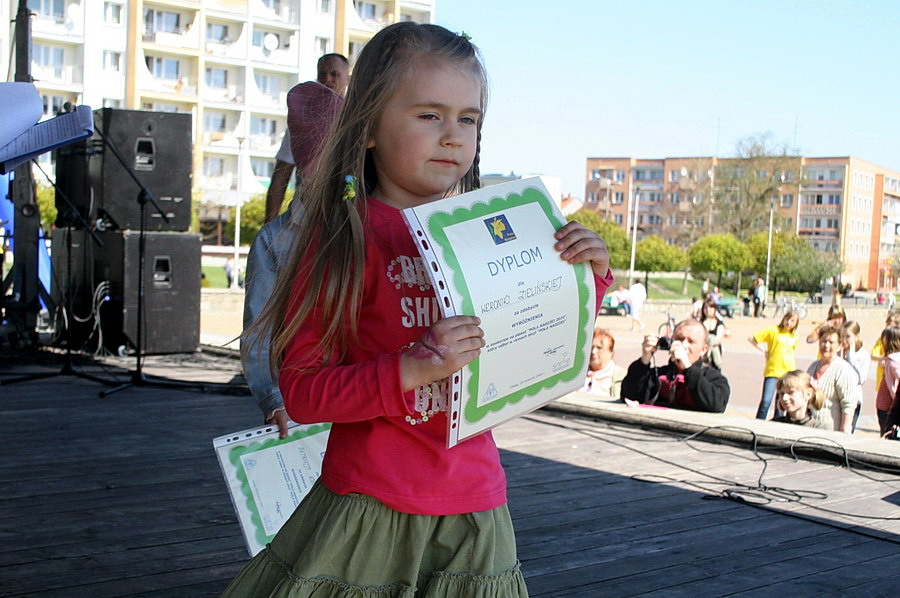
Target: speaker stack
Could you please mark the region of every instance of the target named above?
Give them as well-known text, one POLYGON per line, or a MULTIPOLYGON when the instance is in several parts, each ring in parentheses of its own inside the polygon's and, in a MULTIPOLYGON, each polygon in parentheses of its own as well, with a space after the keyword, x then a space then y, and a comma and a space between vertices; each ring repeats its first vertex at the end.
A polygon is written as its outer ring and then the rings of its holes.
MULTIPOLYGON (((187 233, 191 221, 192 115, 185 113, 169 113, 105 108, 94 111, 95 127, 102 131, 166 215, 163 219, 151 202, 146 205, 142 350, 148 354, 192 352, 199 346, 200 268, 201 236, 187 233)), ((75 218, 70 207, 57 195, 57 227, 68 227, 55 232, 52 239, 53 297, 64 297, 67 280, 72 280, 75 315, 82 319, 93 310, 98 316, 105 348, 116 352, 122 345, 136 347, 137 311, 141 207, 137 199, 140 189, 97 132, 91 139, 56 152, 56 183, 84 219, 75 218), (73 267, 70 276, 66 276, 66 236, 71 229, 73 244, 73 267), (102 248, 93 242, 83 225, 85 221, 103 242, 102 248)), ((73 326, 76 347, 97 330, 90 324, 73 326)))

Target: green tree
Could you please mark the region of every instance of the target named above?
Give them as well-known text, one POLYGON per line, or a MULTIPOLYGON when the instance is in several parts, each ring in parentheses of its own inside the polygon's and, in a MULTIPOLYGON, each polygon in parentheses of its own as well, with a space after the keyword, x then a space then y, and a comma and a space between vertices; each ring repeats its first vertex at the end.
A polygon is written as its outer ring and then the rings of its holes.
POLYGON ((780 288, 805 292, 811 296, 820 291, 824 280, 839 275, 842 270, 842 265, 835 254, 831 253, 821 252, 801 238, 794 236, 787 241, 783 252, 773 263, 773 273, 780 288))
POLYGON ((801 162, 796 150, 789 150, 786 145, 775 145, 770 132, 746 137, 738 142, 735 157, 721 161, 715 171, 716 227, 732 233, 744 242, 754 233, 767 228, 769 212, 772 202, 778 201, 782 188, 790 187, 798 195, 801 176, 801 162))
POLYGON ((648 282, 650 272, 672 272, 680 270, 685 266, 687 260, 684 252, 678 248, 668 244, 656 235, 651 235, 637 242, 635 256, 635 269, 645 272, 645 286, 648 282))
MULTIPOLYGON (((249 245, 256 236, 264 224, 265 212, 265 194, 257 194, 253 196, 241 206, 241 214, 240 241, 241 245, 249 245)), ((224 235, 230 238, 233 244, 235 226, 236 210, 232 210, 231 214, 224 228, 224 235)))
MULTIPOLYGON (((766 269, 766 264, 768 249, 768 231, 761 231, 750 236, 746 243, 752 257, 749 267, 759 275, 764 276, 766 269)), ((788 239, 794 236, 790 233, 785 232, 783 233, 773 233, 772 237, 771 258, 772 262, 783 253, 788 239)), ((770 264, 770 274, 771 272, 771 262, 770 264)))
POLYGON ((41 225, 45 231, 49 231, 56 220, 57 216, 57 211, 55 201, 55 191, 52 186, 39 183, 37 185, 37 195, 36 200, 39 209, 41 225))
POLYGON ((610 256, 610 263, 612 268, 624 268, 630 264, 630 258, 631 244, 624 230, 611 221, 605 219, 597 212, 587 209, 582 209, 570 216, 569 220, 580 222, 587 228, 597 233, 606 243, 610 256))
POLYGON ((728 233, 709 235, 699 240, 689 249, 688 254, 691 270, 697 278, 709 273, 715 273, 718 277, 718 286, 721 286, 722 276, 727 272, 736 272, 737 276, 737 287, 740 287, 740 273, 750 265, 752 258, 750 251, 746 245, 733 235, 728 233))

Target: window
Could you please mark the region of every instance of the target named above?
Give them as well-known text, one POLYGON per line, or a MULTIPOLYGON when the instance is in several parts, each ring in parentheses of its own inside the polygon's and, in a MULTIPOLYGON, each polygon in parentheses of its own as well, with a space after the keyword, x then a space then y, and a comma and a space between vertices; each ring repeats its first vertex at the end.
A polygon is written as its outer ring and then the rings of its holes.
POLYGON ((826 198, 826 203, 829 205, 840 205, 841 201, 841 196, 834 194, 829 194, 826 198))
POLYGON ((181 16, 179 13, 149 9, 144 9, 144 22, 145 32, 150 34, 160 32, 180 33, 181 27, 181 16))
POLYGON ((268 8, 276 12, 280 12, 280 0, 263 0, 263 4, 268 8))
POLYGON ((172 58, 147 56, 145 57, 147 67, 154 76, 160 79, 169 80, 177 80, 180 75, 180 64, 179 60, 172 58))
POLYGON ((227 118, 225 113, 219 112, 207 111, 204 115, 204 130, 208 132, 227 132, 227 118))
POLYGON ((206 39, 209 41, 222 43, 228 41, 228 32, 229 30, 227 25, 219 23, 214 23, 208 22, 206 30, 206 39))
POLYGON ((64 50, 63 48, 34 43, 32 47, 33 51, 33 61, 39 66, 48 69, 52 69, 54 78, 61 79, 63 75, 64 57, 64 50))
POLYGON ((52 19, 60 23, 64 21, 64 0, 28 0, 27 7, 43 18, 52 19))
POLYGON ((205 156, 203 162, 203 172, 206 177, 221 177, 224 173, 224 159, 221 157, 205 156))
POLYGON ((675 169, 668 171, 670 172, 669 179, 670 182, 677 182, 681 180, 681 172, 678 170, 673 170, 675 169))
POLYGON ((614 214, 613 216, 615 224, 620 225, 622 225, 624 220, 624 216, 621 214, 614 214))
POLYGON ((206 76, 205 78, 207 86, 222 89, 227 88, 228 80, 228 71, 224 68, 208 67, 206 70, 206 76))
POLYGON ((781 207, 792 207, 794 202, 794 198, 793 194, 782 194, 780 202, 781 207))
POLYGON ((361 2, 354 0, 354 6, 360 17, 364 20, 375 20, 376 16, 376 7, 374 3, 366 2, 361 2))
POLYGON ((320 56, 329 53, 330 47, 330 42, 329 38, 319 37, 315 37, 315 45, 317 49, 317 54, 320 56))
POLYGON ((625 171, 623 170, 616 170, 615 173, 615 180, 619 182, 623 182, 625 179, 625 171))
POLYGON ((252 159, 251 162, 251 169, 256 177, 271 178, 274 166, 274 161, 270 160, 252 159))
POLYGON ((669 203, 672 204, 677 204, 681 201, 681 196, 679 192, 669 193, 669 203))
POLYGON ((277 124, 276 119, 252 116, 251 118, 250 129, 250 134, 257 135, 269 135, 274 136, 277 131, 277 124))
POLYGON ((109 24, 122 25, 122 11, 123 7, 121 4, 113 2, 104 2, 104 22, 109 24))
POLYGON ((103 108, 122 108, 122 100, 120 99, 107 98, 103 98, 102 103, 103 108))
POLYGON ((257 86, 262 93, 275 97, 279 97, 281 87, 279 77, 271 75, 267 75, 259 73, 254 73, 254 79, 257 86))
POLYGON ((54 95, 45 95, 41 95, 43 107, 43 113, 45 116, 52 117, 57 115, 63 110, 63 106, 66 100, 62 96, 54 95))
POLYGON ((769 175, 766 169, 760 169, 756 171, 756 174, 758 178, 765 178, 769 175))
POLYGON ((588 203, 597 203, 598 201, 598 196, 596 191, 591 191, 588 195, 588 203))
POLYGON ((613 200, 612 203, 615 204, 623 204, 624 202, 624 192, 615 192, 613 196, 613 200))
POLYGON ((104 49, 102 57, 102 68, 105 70, 118 72, 122 70, 121 66, 122 64, 122 55, 120 52, 105 50, 104 49))
POLYGON ((287 35, 283 36, 277 33, 259 29, 254 29, 252 36, 252 45, 261 48, 265 48, 265 41, 267 37, 272 36, 278 41, 274 49, 287 49, 290 45, 290 39, 287 35))
POLYGON ((150 102, 143 102, 143 109, 146 110, 158 112, 168 112, 175 113, 179 112, 178 106, 173 104, 158 103, 150 102))
POLYGON ((320 0, 319 5, 319 12, 324 13, 331 13, 331 0, 320 0))

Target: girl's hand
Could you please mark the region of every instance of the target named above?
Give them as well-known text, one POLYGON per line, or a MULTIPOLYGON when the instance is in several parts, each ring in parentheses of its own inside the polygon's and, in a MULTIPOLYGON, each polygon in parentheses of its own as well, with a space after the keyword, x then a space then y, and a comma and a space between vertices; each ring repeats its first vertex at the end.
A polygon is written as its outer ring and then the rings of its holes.
POLYGON ((479 327, 480 318, 472 316, 455 316, 440 320, 432 325, 414 345, 401 356, 400 372, 403 390, 407 391, 422 385, 446 378, 479 356, 481 348, 485 346, 483 330, 479 327))
POLYGON ((598 234, 588 229, 581 223, 573 221, 556 231, 554 235, 557 240, 555 249, 561 252, 560 257, 571 264, 589 262, 594 274, 601 277, 606 276, 609 268, 609 253, 605 242, 600 238, 598 234))

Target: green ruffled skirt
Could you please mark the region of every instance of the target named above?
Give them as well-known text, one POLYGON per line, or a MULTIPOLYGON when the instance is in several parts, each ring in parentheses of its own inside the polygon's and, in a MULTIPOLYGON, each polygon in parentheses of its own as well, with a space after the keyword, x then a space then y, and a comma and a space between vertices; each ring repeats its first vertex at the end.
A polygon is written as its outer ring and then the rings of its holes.
POLYGON ((412 515, 395 511, 373 498, 361 494, 336 495, 318 482, 266 549, 253 558, 222 594, 227 598, 523 598, 529 595, 517 561, 513 527, 506 505, 484 512, 443 516, 412 515))

